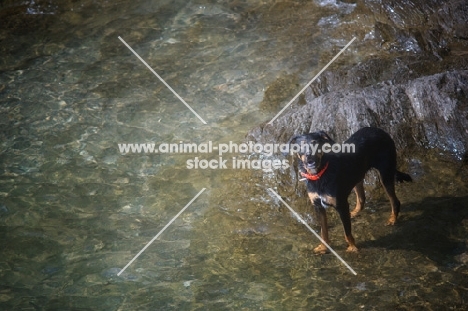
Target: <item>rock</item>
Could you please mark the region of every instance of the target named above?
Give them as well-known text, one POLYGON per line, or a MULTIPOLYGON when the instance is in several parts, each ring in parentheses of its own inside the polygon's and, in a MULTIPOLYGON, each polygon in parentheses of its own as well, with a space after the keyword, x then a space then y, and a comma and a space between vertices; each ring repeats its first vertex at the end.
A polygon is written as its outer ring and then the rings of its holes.
MULTIPOLYGON (((285 142, 295 134, 324 130, 338 141, 343 141, 362 126, 374 126, 382 128, 392 135, 400 155, 418 150, 424 152, 425 148, 438 148, 460 159, 468 159, 468 72, 467 31, 465 26, 468 22, 468 5, 465 1, 449 0, 443 2, 416 0, 380 0, 356 0, 356 10, 347 17, 360 23, 361 28, 370 30, 361 42, 372 41, 379 53, 360 60, 358 64, 342 65, 334 64, 317 79, 304 93, 305 106, 293 105, 270 125, 264 123, 251 130, 245 139, 260 143, 285 142)), ((352 34, 341 24, 326 31, 330 37, 340 37, 352 34)), ((267 89, 273 93, 276 86, 267 89)))
POLYGON ((329 92, 315 98, 310 91, 306 97, 306 105, 295 110, 287 112, 274 121, 272 125, 263 124, 251 130, 247 135, 247 139, 258 143, 285 142, 295 134, 312 132, 323 129, 338 141, 343 141, 359 128, 366 126, 375 126, 384 129, 394 138, 398 150, 414 150, 414 148, 439 148, 461 159, 468 151, 468 70, 455 70, 410 80, 406 83, 394 85, 390 82, 384 82, 362 88, 351 88, 329 92))

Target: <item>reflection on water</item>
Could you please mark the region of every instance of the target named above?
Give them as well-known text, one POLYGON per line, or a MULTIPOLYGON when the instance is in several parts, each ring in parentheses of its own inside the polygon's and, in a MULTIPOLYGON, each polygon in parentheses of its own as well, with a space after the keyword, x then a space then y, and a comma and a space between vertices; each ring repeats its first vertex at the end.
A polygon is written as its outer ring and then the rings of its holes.
MULTIPOLYGON (((0 11, 5 26, 0 33, 3 54, 0 66, 0 164, 0 253, 0 306, 6 310, 215 310, 262 309, 271 310, 426 309, 467 303, 466 261, 467 205, 466 172, 436 158, 415 159, 406 163, 417 182, 397 188, 404 206, 400 225, 393 228, 382 227, 390 208, 377 190, 370 197, 367 211, 353 223, 361 253, 345 255, 339 219, 331 212, 331 235, 336 249, 359 274, 353 277, 333 256, 312 256, 311 249, 317 241, 265 190, 273 187, 312 223, 313 219, 301 184, 278 184, 277 174, 246 170, 186 170, 187 155, 120 154, 116 144, 130 142, 217 142, 240 141, 249 128, 274 116, 282 102, 286 103, 354 34, 351 29, 329 38, 332 29, 357 12, 355 5, 330 1, 301 2, 249 1, 102 1, 67 1, 3 2, 0 11), (120 276, 116 274, 176 213, 203 188, 208 188, 147 251, 120 276), (121 36, 209 123, 204 126, 116 37, 121 36), (271 105, 262 100, 271 83, 285 85, 281 93, 267 92, 271 105)), ((372 48, 372 39, 357 44, 340 58, 339 63, 355 61, 372 48)), ((368 32, 364 21, 362 38, 368 32)))

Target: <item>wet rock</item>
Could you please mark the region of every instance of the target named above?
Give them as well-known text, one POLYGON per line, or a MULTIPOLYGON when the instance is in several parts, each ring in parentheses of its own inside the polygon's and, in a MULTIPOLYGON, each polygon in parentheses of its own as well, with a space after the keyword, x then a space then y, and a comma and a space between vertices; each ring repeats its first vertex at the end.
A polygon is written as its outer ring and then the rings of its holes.
POLYGON ((468 262, 468 252, 464 252, 466 253, 463 253, 459 255, 455 256, 456 261, 457 261, 463 264, 467 264, 468 262))
POLYGON ((399 150, 412 150, 416 148, 439 148, 461 158, 468 151, 468 74, 467 70, 451 71, 415 79, 403 84, 381 83, 363 88, 347 89, 327 93, 319 97, 306 96, 306 105, 294 111, 290 111, 277 119, 272 125, 264 124, 257 127, 249 132, 246 139, 262 143, 273 142, 285 142, 294 134, 325 130, 338 141, 343 141, 359 128, 366 126, 374 126, 382 128, 391 134, 394 139, 399 150))
MULTIPOLYGON (((468 66, 466 30, 468 4, 457 0, 443 2, 414 0, 388 1, 363 0, 352 2, 357 4, 356 10, 345 17, 356 22, 363 29, 371 29, 365 36, 363 42, 372 41, 379 52, 378 56, 372 56, 350 65, 335 64, 325 72, 304 92, 305 106, 291 106, 273 125, 263 124, 251 130, 246 139, 262 143, 275 142, 286 142, 292 135, 321 129, 327 131, 338 141, 343 141, 359 128, 365 126, 376 126, 384 129, 392 135, 400 152, 408 155, 415 150, 423 151, 427 148, 438 148, 460 159, 467 158, 468 142, 467 70, 468 66)), ((341 37, 349 32, 339 23, 325 31, 332 37, 341 37)), ((410 166, 420 160, 409 156, 410 166)), ((265 96, 263 106, 268 106, 269 97, 265 96)), ((329 4, 335 1, 324 1, 329 4)))
POLYGON ((395 51, 428 52, 440 57, 449 49, 450 43, 454 37, 465 37, 466 31, 467 16, 468 6, 466 2, 457 0, 449 1, 402 0, 398 1, 385 0, 381 1, 364 0, 358 4, 364 8, 369 10, 369 14, 375 19, 374 29, 376 39, 381 41, 382 48, 395 51))

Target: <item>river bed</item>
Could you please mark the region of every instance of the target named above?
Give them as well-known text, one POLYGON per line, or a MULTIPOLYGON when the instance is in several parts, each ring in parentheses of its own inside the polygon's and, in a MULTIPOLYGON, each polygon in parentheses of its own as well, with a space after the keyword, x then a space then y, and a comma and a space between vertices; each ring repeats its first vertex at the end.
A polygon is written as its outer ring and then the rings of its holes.
MULTIPOLYGON (((314 216, 304 194, 304 185, 294 181, 278 183, 277 175, 289 175, 289 170, 233 169, 230 162, 235 154, 226 155, 227 169, 187 169, 187 161, 201 155, 169 153, 120 153, 118 143, 241 143, 249 129, 272 118, 336 54, 356 35, 357 39, 332 67, 355 62, 378 53, 372 28, 355 4, 335 1, 282 2, 254 0, 236 1, 102 1, 80 0, 76 1, 5 1, 0 7, 3 21, 0 79, 0 309, 5 310, 440 310, 461 310, 468 300, 467 265, 468 191, 466 166, 434 151, 404 159, 402 166, 415 178, 412 184, 399 185, 396 191, 403 205, 400 223, 394 227, 383 226, 391 208, 381 191, 369 189, 367 209, 352 223, 360 253, 347 255, 339 218, 331 211, 330 220, 333 247, 358 272, 356 277, 332 255, 314 256, 311 250, 318 241, 303 227, 267 189, 271 187, 313 225, 314 216), (206 189, 164 233, 119 276, 121 269, 202 189, 206 189), (203 124, 123 43, 119 37, 135 50, 207 124, 203 124)), ((406 52, 414 53, 409 41, 406 52)), ((290 109, 302 103, 300 98, 290 109)), ((217 159, 216 153, 205 157, 217 159)))

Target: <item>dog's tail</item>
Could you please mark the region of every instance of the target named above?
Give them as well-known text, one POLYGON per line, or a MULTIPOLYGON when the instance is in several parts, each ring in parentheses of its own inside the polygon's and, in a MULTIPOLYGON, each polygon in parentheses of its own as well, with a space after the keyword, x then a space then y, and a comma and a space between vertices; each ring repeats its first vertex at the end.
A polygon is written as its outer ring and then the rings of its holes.
POLYGON ((401 183, 405 181, 410 182, 412 182, 412 179, 410 175, 399 171, 397 169, 395 176, 397 182, 401 183))

